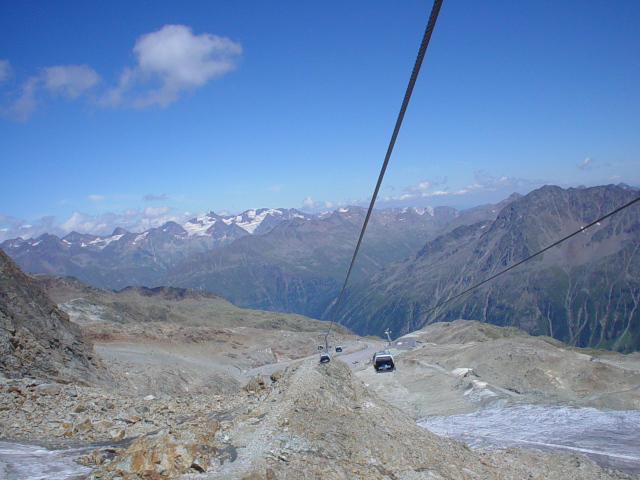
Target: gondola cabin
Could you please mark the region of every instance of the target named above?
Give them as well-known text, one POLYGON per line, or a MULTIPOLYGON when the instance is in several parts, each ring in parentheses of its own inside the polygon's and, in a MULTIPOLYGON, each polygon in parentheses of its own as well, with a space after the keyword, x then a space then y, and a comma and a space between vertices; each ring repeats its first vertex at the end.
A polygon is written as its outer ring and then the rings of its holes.
POLYGON ((322 353, 320 356, 320 363, 329 363, 330 361, 330 356, 326 353, 322 353))
POLYGON ((373 360, 373 366, 376 372, 391 372, 395 370, 395 363, 393 357, 390 353, 386 351, 374 353, 373 360))
POLYGON ((338 353, 341 353, 343 350, 342 346, 339 346, 339 345, 335 347, 335 351, 338 353))

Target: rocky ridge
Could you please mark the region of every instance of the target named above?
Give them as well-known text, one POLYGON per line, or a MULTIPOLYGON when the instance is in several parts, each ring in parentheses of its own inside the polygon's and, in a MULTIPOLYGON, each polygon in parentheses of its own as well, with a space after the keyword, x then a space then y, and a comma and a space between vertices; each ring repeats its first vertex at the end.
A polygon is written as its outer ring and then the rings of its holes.
POLYGON ((0 328, 0 373, 7 377, 36 377, 54 380, 58 382, 94 382, 104 378, 106 374, 99 359, 93 351, 91 343, 84 339, 80 328, 69 320, 68 316, 53 303, 42 290, 37 287, 4 252, 0 250, 0 328))
POLYGON ((441 438, 418 426, 409 417, 368 390, 350 371, 346 363, 337 360, 325 365, 311 359, 290 367, 249 406, 245 413, 234 418, 223 433, 236 450, 238 456, 234 462, 225 464, 202 478, 273 479, 420 479, 511 479, 534 478, 580 479, 633 478, 624 474, 605 471, 581 456, 514 449, 504 452, 473 452, 459 442, 441 438))

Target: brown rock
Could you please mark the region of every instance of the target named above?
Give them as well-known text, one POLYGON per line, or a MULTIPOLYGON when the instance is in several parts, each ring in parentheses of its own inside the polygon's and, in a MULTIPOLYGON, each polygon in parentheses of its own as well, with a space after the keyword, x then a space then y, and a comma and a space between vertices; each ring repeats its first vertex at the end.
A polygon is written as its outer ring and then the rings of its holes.
POLYGON ((88 418, 86 418, 86 419, 74 425, 73 430, 75 432, 82 433, 87 432, 93 429, 92 421, 88 418))
POLYGON ((261 375, 258 375, 257 377, 252 380, 246 385, 244 386, 244 390, 248 391, 249 392, 255 392, 262 389, 265 389, 266 387, 265 383, 261 375))
POLYGON ((247 476, 243 477, 242 480, 265 480, 265 477, 258 473, 254 472, 247 476))
MULTIPOLYGON (((111 472, 119 472, 124 479, 129 475, 133 478, 174 478, 179 475, 191 472, 206 472, 213 456, 217 450, 215 435, 220 426, 218 421, 205 417, 201 417, 169 431, 164 431, 157 435, 139 438, 125 451, 118 454, 105 469, 111 472)), ((107 471, 98 469, 93 475, 98 479, 98 474, 103 474, 107 471)))
POLYGON ((114 441, 118 441, 124 439, 126 435, 126 431, 125 428, 121 427, 113 427, 108 430, 108 432, 111 437, 114 441))
POLYGON ((277 382, 282 376, 284 372, 284 370, 277 370, 277 371, 271 374, 270 377, 271 381, 273 382, 277 382))

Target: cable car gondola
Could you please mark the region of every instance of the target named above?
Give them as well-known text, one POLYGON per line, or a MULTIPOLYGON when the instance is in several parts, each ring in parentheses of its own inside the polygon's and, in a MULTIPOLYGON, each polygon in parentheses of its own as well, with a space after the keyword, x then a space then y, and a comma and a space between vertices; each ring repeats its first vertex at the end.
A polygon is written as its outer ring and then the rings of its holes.
POLYGON ((395 370, 395 363, 393 357, 390 352, 386 351, 382 351, 374 354, 372 363, 374 368, 377 372, 391 372, 395 370))
POLYGON ((335 350, 337 353, 341 353, 343 350, 342 346, 339 345, 335 347, 335 350))
POLYGON ((329 354, 325 353, 321 353, 320 356, 320 363, 328 363, 330 362, 330 358, 329 354))

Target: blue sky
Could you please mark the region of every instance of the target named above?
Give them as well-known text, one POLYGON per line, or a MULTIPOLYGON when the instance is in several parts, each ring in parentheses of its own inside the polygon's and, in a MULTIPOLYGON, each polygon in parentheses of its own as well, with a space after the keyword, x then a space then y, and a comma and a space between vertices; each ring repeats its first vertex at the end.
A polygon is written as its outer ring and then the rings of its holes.
MULTIPOLYGON (((430 2, 192 1, 57 1, 4 1, 0 21, 0 157, 3 178, 0 199, 0 239, 75 231, 108 234, 119 224, 135 232, 171 220, 182 222, 204 211, 237 213, 253 207, 329 209, 348 204, 368 205, 431 8, 430 2)), ((569 186, 617 183, 640 184, 640 1, 606 2, 588 0, 557 2, 452 1, 445 0, 376 206, 452 206, 462 208, 499 201, 515 191, 525 193, 545 184, 569 186)))

